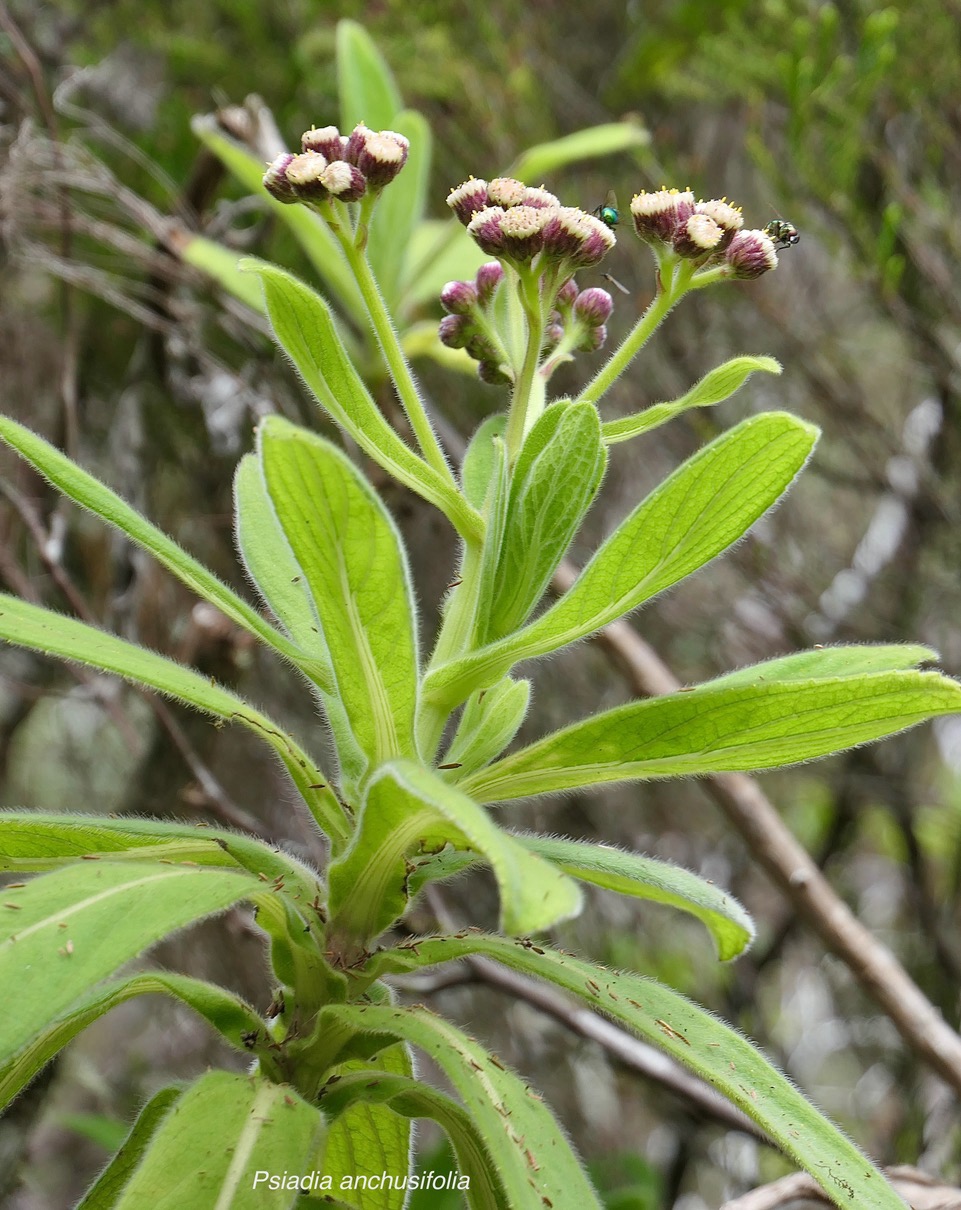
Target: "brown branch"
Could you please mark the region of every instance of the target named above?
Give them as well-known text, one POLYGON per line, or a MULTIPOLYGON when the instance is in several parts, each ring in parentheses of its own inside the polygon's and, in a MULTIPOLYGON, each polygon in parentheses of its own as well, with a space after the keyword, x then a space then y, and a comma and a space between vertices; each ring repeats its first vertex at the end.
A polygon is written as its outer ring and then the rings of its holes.
MULTIPOLYGON (((798 842, 755 780, 738 772, 706 777, 704 785, 731 825, 739 832, 749 851, 796 910, 814 930, 828 949, 844 962, 864 992, 891 1018, 906 1045, 961 1095, 961 1040, 906 972, 895 956, 864 927, 827 881, 803 846, 798 842)), ((625 621, 615 622, 595 636, 640 696, 655 696, 678 691, 681 685, 652 648, 625 621)), ((579 573, 567 561, 560 566, 552 582, 555 591, 562 593, 570 588, 579 573)))
MULTIPOLYGON (((833 1204, 826 1194, 808 1174, 796 1173, 778 1180, 725 1203, 720 1210, 805 1210, 810 1207, 833 1204)), ((919 1170, 909 1166, 899 1166, 883 1169, 886 1177, 900 1195, 914 1210, 961 1210, 961 1189, 946 1186, 919 1170)))

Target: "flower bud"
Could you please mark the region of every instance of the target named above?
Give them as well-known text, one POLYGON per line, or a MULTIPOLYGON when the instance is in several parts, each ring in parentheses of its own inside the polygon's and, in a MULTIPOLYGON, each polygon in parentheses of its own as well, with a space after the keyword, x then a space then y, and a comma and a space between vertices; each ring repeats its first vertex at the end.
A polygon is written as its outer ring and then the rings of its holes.
POLYGON ((488 187, 487 182, 481 179, 472 178, 451 191, 446 200, 448 205, 454 212, 459 221, 467 227, 474 215, 488 207, 488 187))
POLYGON ((677 231, 673 241, 675 251, 682 257, 694 259, 703 257, 716 250, 721 242, 724 233, 716 221, 707 215, 694 213, 677 231))
POLYGON ((560 207, 560 200, 553 194, 541 187, 526 187, 523 193, 522 204, 537 208, 560 207))
POLYGON ((473 282, 461 281, 449 281, 444 286, 440 295, 441 304, 450 315, 467 315, 478 302, 478 291, 473 282))
POLYGON ((475 282, 478 302, 481 307, 487 309, 497 289, 504 277, 503 267, 496 260, 486 263, 479 268, 475 276, 475 282))
POLYGON ((325 156, 328 162, 343 160, 347 143, 347 139, 341 135, 337 127, 332 125, 321 128, 311 128, 302 135, 302 150, 317 152, 325 156))
POLYGON ((598 325, 588 328, 586 328, 582 338, 575 347, 577 351, 590 352, 594 352, 600 349, 606 341, 607 335, 607 330, 605 325, 598 325))
POLYGON ((299 200, 306 201, 316 201, 325 199, 328 195, 328 191, 322 181, 322 175, 327 166, 327 160, 322 154, 310 151, 292 157, 286 168, 286 179, 288 184, 292 186, 299 200))
POLYGON ((662 189, 654 192, 641 192, 633 198, 630 209, 636 232, 641 239, 649 243, 671 243, 679 227, 695 212, 695 202, 693 194, 688 191, 680 192, 675 189, 662 189))
POLYGON ((395 178, 405 164, 409 149, 409 142, 404 136, 392 131, 375 132, 360 123, 349 136, 343 157, 363 173, 371 190, 379 190, 395 178))
POLYGON ((543 232, 549 211, 539 208, 522 205, 516 205, 506 210, 500 224, 504 242, 504 254, 519 262, 532 260, 544 245, 543 232))
POLYGON ((525 195, 528 188, 521 182, 512 178, 495 178, 488 183, 487 190, 488 204, 508 208, 525 204, 525 195))
POLYGON ((467 230, 483 251, 491 255, 502 255, 504 250, 504 237, 500 224, 507 212, 503 208, 496 206, 489 206, 473 214, 467 225, 467 230))
POLYGON ((604 222, 592 215, 584 214, 583 219, 586 229, 580 248, 571 259, 572 263, 580 267, 589 267, 595 265, 614 247, 616 240, 614 233, 604 222))
POLYGON ((512 378, 504 371, 499 363, 493 360, 483 360, 478 363, 477 371, 479 379, 487 384, 497 386, 509 384, 512 378))
POLYGON ((561 287, 558 291, 555 300, 555 304, 562 315, 566 316, 570 314, 575 303, 579 295, 579 291, 575 279, 570 277, 561 287))
POLYGON ((601 288, 591 287, 583 291, 578 295, 574 304, 574 315, 581 323, 594 327, 605 324, 609 318, 613 308, 613 300, 610 294, 601 288))
POLYGON ((450 348, 458 349, 467 347, 475 332, 474 326, 466 315, 453 314, 443 317, 440 322, 438 332, 441 343, 450 348))
POLYGON ((712 200, 698 202, 695 208, 695 213, 708 216, 719 226, 722 232, 722 236, 717 246, 717 251, 722 251, 728 247, 735 234, 743 227, 743 215, 740 209, 731 205, 724 199, 710 199, 712 200))
POLYGON ((737 233, 733 238, 725 253, 725 260, 731 277, 742 279, 753 279, 772 269, 776 268, 778 261, 773 241, 764 232, 757 230, 745 230, 737 233))
POLYGON ((286 151, 269 164, 263 178, 263 184, 268 193, 276 200, 285 204, 295 204, 300 200, 293 186, 287 179, 287 168, 295 157, 292 153, 286 151))
MULTIPOLYGON (((545 335, 543 345, 544 349, 550 349, 559 344, 564 335, 564 326, 559 322, 552 322, 545 328, 545 335)), ((560 319, 555 314, 555 318, 560 319)))
POLYGON ((367 186, 367 180, 360 169, 341 160, 328 164, 322 173, 320 179, 331 195, 344 202, 353 202, 359 200, 365 193, 367 186))

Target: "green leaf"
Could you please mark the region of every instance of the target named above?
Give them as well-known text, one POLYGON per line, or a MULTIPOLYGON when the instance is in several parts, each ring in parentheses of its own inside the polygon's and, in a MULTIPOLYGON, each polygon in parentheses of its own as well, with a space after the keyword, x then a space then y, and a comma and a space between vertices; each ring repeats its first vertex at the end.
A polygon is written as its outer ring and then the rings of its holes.
POLYGON ((400 973, 481 953, 513 969, 545 979, 671 1054, 676 1060, 702 1077, 758 1123, 792 1159, 808 1171, 836 1205, 864 1210, 904 1210, 904 1204, 871 1162, 741 1035, 677 993, 645 977, 605 969, 549 950, 538 954, 517 941, 480 934, 417 941, 415 949, 385 951, 368 966, 369 974, 400 973))
POLYGON ((172 1085, 162 1089, 153 1096, 142 1109, 119 1150, 77 1206, 75 1210, 114 1210, 124 1186, 148 1149, 155 1133, 173 1106, 183 1093, 183 1085, 172 1085))
POLYGON ((394 130, 408 139, 410 145, 407 161, 397 178, 381 193, 372 216, 367 247, 368 259, 388 308, 394 316, 398 313, 403 269, 414 230, 421 222, 425 207, 430 170, 432 137, 430 126, 421 114, 408 110, 396 115, 391 124, 394 130))
POLYGON ((407 905, 408 857, 452 845, 473 850, 490 862, 500 890, 502 927, 513 934, 542 930, 576 913, 580 907, 580 893, 575 882, 502 831, 479 806, 431 772, 410 762, 396 762, 377 771, 371 780, 354 841, 343 857, 332 863, 329 873, 330 926, 327 936, 363 942, 379 935, 403 913, 407 905))
MULTIPOLYGON (((330 1149, 336 1127, 353 1111, 360 1107, 389 1106, 392 1114, 412 1118, 430 1118, 438 1123, 450 1139, 457 1160, 458 1174, 467 1177, 468 1185, 463 1192, 467 1206, 474 1210, 511 1210, 499 1183, 484 1142, 468 1114, 450 1098, 427 1085, 408 1076, 379 1071, 366 1065, 364 1071, 342 1077, 323 1094, 321 1101, 324 1113, 339 1113, 331 1128, 324 1170, 330 1171, 330 1149)), ((370 1202, 371 1207, 403 1205, 404 1194, 395 1202, 370 1202)), ((375 1170, 403 1172, 403 1166, 385 1164, 375 1170)))
POLYGON ((197 116, 191 121, 194 133, 250 192, 261 198, 279 220, 287 226, 305 253, 318 276, 330 291, 342 310, 346 312, 361 331, 366 324, 366 313, 359 290, 334 236, 320 217, 305 205, 280 203, 265 191, 262 180, 266 166, 257 156, 224 134, 214 116, 197 116))
POLYGON ((151 972, 112 982, 80 999, 55 1020, 48 1023, 19 1049, 0 1062, 0 1107, 8 1104, 63 1047, 91 1024, 119 1005, 142 995, 166 994, 186 1004, 203 1017, 235 1048, 246 1054, 256 1053, 269 1070, 275 1066, 267 1045, 271 1040, 265 1022, 254 1009, 223 988, 187 977, 158 971, 151 972))
POLYGON ((269 316, 277 338, 293 361, 304 382, 330 416, 354 438, 358 445, 393 477, 441 510, 462 534, 480 535, 480 518, 441 475, 403 442, 379 411, 341 343, 329 307, 321 297, 290 274, 268 263, 247 259, 245 266, 262 277, 269 316))
POLYGON ((759 371, 780 374, 782 367, 774 358, 742 356, 730 360, 715 368, 697 382, 693 388, 678 400, 653 405, 635 414, 605 423, 602 427, 603 439, 608 444, 621 442, 656 428, 692 408, 712 406, 732 396, 753 372, 759 371))
POLYGON ((961 711, 961 685, 933 672, 900 671, 851 677, 714 687, 711 682, 700 688, 625 705, 557 732, 467 778, 458 788, 481 801, 503 800, 617 781, 775 768, 817 758, 890 735, 938 715, 961 711))
POLYGON ((259 446, 266 484, 282 527, 309 586, 331 660, 338 695, 357 743, 375 766, 396 755, 412 755, 418 671, 412 592, 404 549, 394 523, 375 492, 342 452, 326 441, 277 417, 270 417, 259 428, 259 446))
POLYGON ((266 897, 258 882, 245 873, 182 865, 124 864, 95 861, 79 863, 34 879, 22 887, 4 887, 0 907, 0 986, 18 987, 15 1010, 0 1017, 0 1056, 9 1057, 74 1003, 87 989, 161 938, 194 921, 225 909, 239 900, 266 897))
POLYGON ((486 1150, 512 1210, 543 1210, 547 1203, 556 1207, 578 1206, 578 1210, 601 1210, 598 1198, 549 1110, 520 1079, 463 1032, 421 1007, 411 1009, 374 1005, 358 1007, 338 1006, 322 1010, 321 1019, 362 1033, 405 1039, 425 1051, 444 1071, 462 1101, 486 1150))
POLYGON ((209 238, 185 232, 183 238, 176 240, 176 251, 183 261, 207 275, 234 297, 261 315, 265 312, 263 295, 256 282, 238 268, 243 255, 209 238))
POLYGON ((938 659, 938 653, 931 648, 912 644, 843 645, 803 651, 745 667, 713 679, 705 684, 713 689, 747 684, 782 683, 790 681, 859 676, 875 673, 905 671, 938 659))
POLYGON ((452 708, 473 689, 494 683, 520 660, 544 655, 592 634, 688 576, 735 543, 766 510, 782 496, 807 459, 815 443, 818 430, 786 413, 766 413, 740 423, 683 464, 631 513, 595 554, 571 589, 547 611, 522 630, 469 656, 432 670, 425 681, 425 697, 452 708))
POLYGON ((282 884, 287 894, 309 904, 319 892, 318 875, 289 854, 244 834, 201 824, 190 825, 130 816, 113 819, 76 813, 53 814, 28 811, 0 810, 0 871, 41 872, 96 855, 114 861, 126 858, 140 861, 161 858, 246 870, 260 880, 282 884))
POLYGON ((0 593, 0 640, 89 665, 163 692, 209 714, 246 726, 272 747, 286 767, 313 816, 338 847, 348 832, 343 810, 314 763, 277 724, 242 699, 202 675, 169 659, 84 623, 0 593))
POLYGON ((499 413, 487 417, 478 427, 471 438, 464 456, 460 472, 463 491, 472 506, 480 511, 484 506, 497 461, 495 438, 502 438, 506 428, 507 414, 499 413))
POLYGON ((443 760, 443 766, 457 765, 445 775, 445 780, 457 781, 490 762, 512 741, 526 714, 530 693, 530 681, 506 678, 488 690, 480 690, 469 698, 451 744, 443 760))
POLYGON ((526 436, 513 471, 504 534, 499 553, 485 639, 502 637, 518 629, 538 602, 597 493, 606 464, 606 454, 601 441, 598 414, 593 404, 557 404, 547 408, 526 436))
POLYGON ((572 876, 607 890, 672 906, 697 917, 707 927, 716 945, 719 958, 726 961, 738 956, 750 946, 755 934, 753 922, 743 907, 734 897, 689 871, 664 861, 640 856, 611 846, 522 834, 516 837, 529 850, 555 863, 572 876))
POLYGON ((508 173, 528 183, 537 184, 545 177, 565 166, 586 160, 643 149, 650 145, 650 134, 642 125, 631 122, 620 122, 601 125, 580 130, 558 139, 535 146, 520 154, 508 173))
POLYGON ((356 124, 363 123, 376 130, 391 127, 395 117, 404 105, 391 70, 383 56, 363 26, 351 20, 343 19, 337 23, 336 41, 337 79, 341 110, 341 129, 348 134, 356 124))
MULTIPOLYGON (((412 1132, 411 1123, 402 1119, 376 1095, 366 1095, 353 1099, 344 1097, 336 1108, 325 1103, 320 1108, 330 1119, 323 1173, 330 1176, 333 1189, 340 1190, 343 1177, 378 1176, 384 1172, 402 1177, 410 1167, 412 1132)), ((330 1088, 347 1089, 355 1081, 368 1090, 372 1080, 388 1077, 407 1079, 413 1075, 411 1058, 405 1046, 400 1044, 381 1052, 375 1068, 365 1062, 353 1061, 337 1067, 336 1082, 331 1082, 330 1088)), ((360 1187, 351 1190, 350 1200, 362 1210, 403 1210, 407 1193, 401 1189, 360 1187)))
POLYGON ((354 738, 341 701, 335 694, 335 680, 329 652, 305 574, 296 559, 276 514, 265 484, 260 460, 254 455, 246 455, 239 463, 234 481, 236 537, 241 556, 249 574, 269 607, 298 645, 311 658, 311 677, 320 690, 322 703, 331 729, 345 787, 353 784, 363 775, 366 761, 354 738))
POLYGON ((38 435, 7 417, 0 416, 0 436, 64 495, 113 526, 152 555, 190 589, 215 606, 235 623, 296 663, 303 657, 294 645, 270 625, 251 607, 176 543, 142 516, 119 496, 38 435))
POLYGON ((155 1134, 151 1145, 115 1203, 116 1210, 212 1210, 288 1210, 296 1190, 269 1188, 270 1177, 289 1173, 298 1176, 314 1168, 325 1133, 325 1119, 290 1086, 268 1082, 255 1075, 236 1075, 218 1070, 206 1073, 180 1096, 155 1134))
POLYGON ((277 517, 265 484, 259 460, 252 454, 246 454, 239 463, 234 478, 235 528, 238 549, 248 574, 265 602, 295 642, 312 659, 315 682, 327 693, 332 693, 334 684, 329 652, 323 638, 309 588, 277 517))

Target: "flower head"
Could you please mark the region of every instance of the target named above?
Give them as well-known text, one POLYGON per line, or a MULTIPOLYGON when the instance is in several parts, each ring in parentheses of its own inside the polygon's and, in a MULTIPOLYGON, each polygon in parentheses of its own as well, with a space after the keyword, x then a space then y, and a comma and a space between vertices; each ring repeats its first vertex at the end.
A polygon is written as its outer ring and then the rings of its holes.
POLYGON ((395 178, 405 164, 409 150, 409 141, 402 135, 392 131, 375 132, 361 123, 356 126, 348 138, 344 154, 346 161, 354 165, 364 174, 369 188, 379 190, 395 178))
POLYGON ((776 267, 778 262, 774 243, 768 235, 759 230, 743 230, 735 235, 726 250, 724 258, 730 276, 739 279, 753 279, 776 267))
POLYGON ((268 193, 276 200, 285 204, 296 204, 300 199, 294 186, 287 178, 287 169, 296 156, 290 152, 285 152, 277 157, 268 166, 263 178, 263 184, 268 193))
POLYGON ((713 218, 706 214, 694 213, 676 231, 673 242, 674 249, 680 256, 692 259, 703 258, 718 249, 724 234, 723 230, 713 218))
POLYGON ((692 192, 663 188, 653 192, 641 192, 633 198, 630 208, 635 230, 639 237, 646 242, 656 244, 671 244, 679 229, 695 211, 695 200, 692 192))

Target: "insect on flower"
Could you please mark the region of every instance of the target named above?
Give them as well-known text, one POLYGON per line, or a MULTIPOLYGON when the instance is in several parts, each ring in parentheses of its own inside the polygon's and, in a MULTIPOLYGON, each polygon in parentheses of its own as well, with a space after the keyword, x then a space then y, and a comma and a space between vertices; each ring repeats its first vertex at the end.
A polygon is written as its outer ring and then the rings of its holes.
POLYGON ((778 218, 768 223, 763 229, 765 234, 774 242, 776 249, 781 250, 797 245, 800 237, 798 230, 794 224, 789 221, 778 218))
POLYGON ((608 227, 614 231, 620 222, 620 214, 617 205, 616 197, 613 190, 608 192, 606 203, 595 208, 591 213, 598 218, 608 227))

